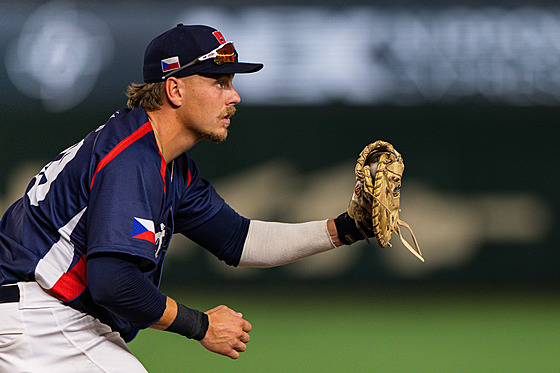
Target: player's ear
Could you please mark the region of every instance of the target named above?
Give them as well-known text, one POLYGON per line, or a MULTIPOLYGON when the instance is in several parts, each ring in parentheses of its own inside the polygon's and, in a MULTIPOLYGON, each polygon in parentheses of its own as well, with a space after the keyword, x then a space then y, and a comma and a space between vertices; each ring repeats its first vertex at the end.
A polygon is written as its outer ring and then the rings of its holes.
POLYGON ((182 100, 182 93, 180 87, 182 82, 177 78, 175 77, 170 77, 166 80, 165 87, 166 95, 169 101, 172 105, 176 107, 181 106, 182 100))

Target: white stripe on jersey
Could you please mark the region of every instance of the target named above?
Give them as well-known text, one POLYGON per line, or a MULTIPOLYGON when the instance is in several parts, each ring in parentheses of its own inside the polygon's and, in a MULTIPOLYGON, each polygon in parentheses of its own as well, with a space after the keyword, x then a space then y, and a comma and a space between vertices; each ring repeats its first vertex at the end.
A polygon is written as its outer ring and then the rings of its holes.
POLYGON ((73 260, 74 254, 74 247, 70 239, 70 235, 87 209, 86 206, 64 226, 59 229, 60 237, 59 241, 54 244, 43 258, 39 262, 35 270, 35 277, 37 282, 45 289, 51 289, 65 272, 66 273, 73 260))

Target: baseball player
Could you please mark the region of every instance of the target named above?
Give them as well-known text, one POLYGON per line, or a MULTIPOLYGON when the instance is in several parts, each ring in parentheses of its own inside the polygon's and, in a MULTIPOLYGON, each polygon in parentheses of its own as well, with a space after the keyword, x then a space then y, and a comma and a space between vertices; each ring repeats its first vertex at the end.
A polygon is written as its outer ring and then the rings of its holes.
POLYGON ((232 84, 234 74, 259 72, 263 64, 239 62, 235 47, 216 29, 206 26, 187 26, 180 24, 152 40, 145 50, 142 84, 132 84, 128 91, 128 108, 115 112, 107 122, 59 154, 31 180, 22 198, 9 207, 0 222, 0 371, 5 372, 124 372, 145 372, 144 368, 125 346, 140 330, 149 327, 176 333, 198 341, 208 350, 235 359, 246 349, 252 325, 239 313, 223 305, 205 312, 192 309, 169 298, 158 289, 166 252, 173 234, 186 235, 229 265, 244 267, 278 266, 355 241, 364 237, 346 212, 334 219, 292 224, 251 220, 238 214, 217 193, 210 183, 201 176, 195 163, 185 152, 201 140, 223 141, 240 98, 232 84))

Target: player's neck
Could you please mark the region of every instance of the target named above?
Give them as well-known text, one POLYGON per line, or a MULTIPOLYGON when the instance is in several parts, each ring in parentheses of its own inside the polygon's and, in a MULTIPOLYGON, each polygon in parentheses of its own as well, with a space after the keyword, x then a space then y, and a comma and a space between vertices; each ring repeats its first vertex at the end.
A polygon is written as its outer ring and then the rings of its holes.
POLYGON ((174 159, 191 148, 196 142, 196 141, 183 133, 182 128, 177 118, 173 114, 175 113, 164 110, 155 110, 147 113, 154 130, 159 149, 166 163, 170 163, 174 159))

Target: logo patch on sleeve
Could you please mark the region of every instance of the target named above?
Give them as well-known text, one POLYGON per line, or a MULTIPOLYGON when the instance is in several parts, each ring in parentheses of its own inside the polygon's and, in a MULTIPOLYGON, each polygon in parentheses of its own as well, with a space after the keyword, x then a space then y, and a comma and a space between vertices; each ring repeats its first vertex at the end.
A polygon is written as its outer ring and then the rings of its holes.
POLYGON ((144 240, 149 242, 155 245, 155 231, 154 222, 150 220, 134 217, 133 220, 132 237, 135 238, 144 240))

